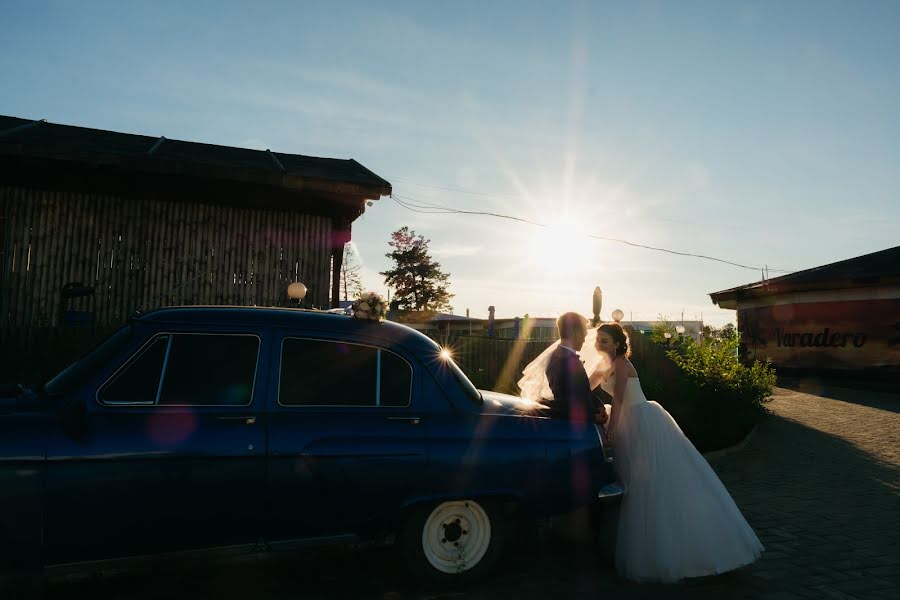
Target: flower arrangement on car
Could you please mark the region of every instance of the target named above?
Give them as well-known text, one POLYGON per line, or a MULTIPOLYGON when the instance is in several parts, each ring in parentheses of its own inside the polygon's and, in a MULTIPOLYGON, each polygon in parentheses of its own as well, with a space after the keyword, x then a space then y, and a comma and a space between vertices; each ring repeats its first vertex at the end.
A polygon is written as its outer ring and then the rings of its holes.
POLYGON ((362 294, 351 306, 351 314, 357 318, 379 321, 384 318, 387 311, 387 304, 381 295, 373 291, 362 294))

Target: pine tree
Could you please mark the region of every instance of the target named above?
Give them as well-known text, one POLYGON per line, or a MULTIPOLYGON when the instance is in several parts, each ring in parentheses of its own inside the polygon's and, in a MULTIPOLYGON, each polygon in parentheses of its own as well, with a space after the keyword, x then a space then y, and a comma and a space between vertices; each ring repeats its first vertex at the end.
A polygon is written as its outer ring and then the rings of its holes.
POLYGON ((391 234, 389 245, 393 250, 385 255, 396 263, 394 268, 379 273, 385 277, 386 284, 395 290, 392 305, 402 312, 420 311, 424 312, 453 311, 448 301, 454 296, 447 291, 449 275, 441 270, 441 265, 430 256, 428 246, 430 242, 405 226, 391 234))
POLYGON ((364 291, 361 279, 360 268, 359 262, 353 250, 352 244, 347 243, 344 248, 340 279, 340 284, 343 295, 345 301, 358 298, 364 291))

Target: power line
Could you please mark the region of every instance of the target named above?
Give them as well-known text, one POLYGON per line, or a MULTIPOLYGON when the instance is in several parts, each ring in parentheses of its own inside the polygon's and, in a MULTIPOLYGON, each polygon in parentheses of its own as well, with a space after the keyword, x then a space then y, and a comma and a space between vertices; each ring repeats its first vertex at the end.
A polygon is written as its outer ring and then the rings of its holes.
POLYGON ((505 194, 500 194, 474 191, 456 187, 433 185, 393 179, 391 181, 404 184, 440 190, 449 191, 466 194, 478 196, 498 198, 504 198, 518 200, 522 200, 521 196, 516 196, 505 194))
MULTIPOLYGON (((413 211, 433 214, 460 214, 489 216, 512 220, 546 228, 547 224, 537 222, 522 218, 504 214, 485 211, 469 211, 444 207, 438 207, 434 206, 435 210, 415 210, 413 211)), ((414 204, 415 200, 405 196, 399 196, 406 200, 405 203, 394 198, 395 194, 391 197, 407 209, 413 210, 410 206, 414 206, 420 209, 429 208, 425 206, 414 204)))
MULTIPOLYGON (((549 227, 547 223, 540 223, 527 219, 504 214, 485 211, 476 211, 462 210, 417 200, 408 196, 392 194, 391 198, 401 206, 413 212, 428 214, 454 214, 477 215, 506 219, 541 227, 549 227)), ((632 242, 617 238, 587 234, 589 238, 624 244, 630 246, 681 256, 693 257, 718 262, 750 270, 759 271, 760 267, 746 265, 727 260, 706 255, 679 251, 632 242)), ((780 269, 767 269, 774 272, 789 273, 793 271, 780 269)))
MULTIPOLYGON (((507 199, 521 201, 527 197, 521 195, 504 194, 489 192, 481 192, 457 187, 436 185, 393 179, 390 180, 393 182, 427 188, 496 199, 507 199)), ((679 219, 675 218, 650 216, 648 217, 642 217, 646 220, 694 226, 714 227, 734 229, 742 229, 738 226, 712 222, 701 222, 694 220, 679 219)))

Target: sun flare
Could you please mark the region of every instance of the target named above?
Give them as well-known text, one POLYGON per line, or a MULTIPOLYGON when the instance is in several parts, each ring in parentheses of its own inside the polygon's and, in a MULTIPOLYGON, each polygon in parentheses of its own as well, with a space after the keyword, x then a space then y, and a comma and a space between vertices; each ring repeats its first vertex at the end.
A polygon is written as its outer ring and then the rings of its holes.
POLYGON ((533 265, 544 276, 560 275, 572 275, 584 269, 591 260, 596 250, 595 245, 588 236, 588 230, 583 224, 572 218, 562 218, 554 221, 536 231, 536 235, 530 247, 530 258, 533 265))

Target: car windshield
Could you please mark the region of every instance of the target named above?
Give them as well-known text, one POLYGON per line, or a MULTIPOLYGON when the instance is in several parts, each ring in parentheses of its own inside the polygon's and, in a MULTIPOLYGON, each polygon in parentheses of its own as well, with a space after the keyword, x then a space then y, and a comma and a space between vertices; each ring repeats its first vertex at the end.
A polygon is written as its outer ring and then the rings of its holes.
POLYGON ((127 345, 132 336, 133 326, 129 324, 119 329, 99 343, 91 350, 65 368, 43 385, 43 392, 51 396, 66 393, 78 385, 127 345))

